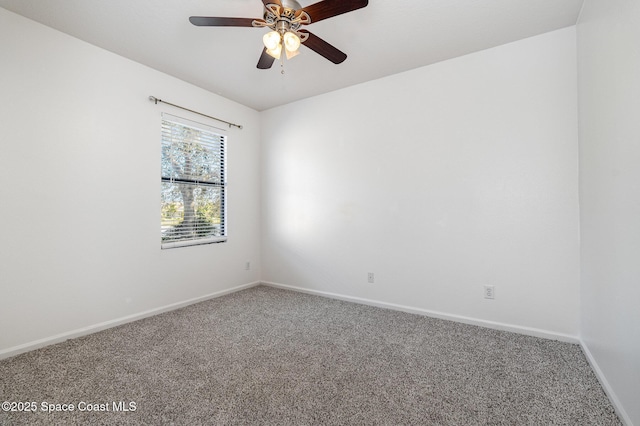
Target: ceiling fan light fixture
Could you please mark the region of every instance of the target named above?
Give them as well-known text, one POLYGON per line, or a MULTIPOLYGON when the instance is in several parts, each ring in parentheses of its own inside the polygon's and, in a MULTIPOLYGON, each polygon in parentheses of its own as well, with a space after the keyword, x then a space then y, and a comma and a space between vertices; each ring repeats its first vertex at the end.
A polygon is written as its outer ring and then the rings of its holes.
POLYGON ((265 46, 268 50, 273 50, 275 51, 278 47, 279 45, 281 49, 281 34, 275 31, 271 31, 263 36, 263 42, 265 46))
POLYGON ((272 49, 267 48, 266 52, 271 56, 276 59, 280 59, 281 54, 282 50, 282 46, 279 42, 276 47, 272 49))
POLYGON ((287 60, 289 60, 296 56, 300 54, 300 52, 299 50, 293 51, 291 51, 287 49, 285 49, 285 52, 287 60))
POLYGON ((294 33, 289 31, 285 33, 283 38, 285 47, 287 52, 297 52, 300 46, 301 42, 300 38, 294 33))

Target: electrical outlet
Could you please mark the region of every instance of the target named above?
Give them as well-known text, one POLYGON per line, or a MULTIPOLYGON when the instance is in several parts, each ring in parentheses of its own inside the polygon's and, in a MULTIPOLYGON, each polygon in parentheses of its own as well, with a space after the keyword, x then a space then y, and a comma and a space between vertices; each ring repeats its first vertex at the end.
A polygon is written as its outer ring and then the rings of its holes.
POLYGON ((484 298, 489 299, 494 299, 495 297, 495 291, 494 286, 490 285, 485 285, 484 288, 484 298))
POLYGON ((374 274, 373 272, 369 272, 368 275, 368 283, 374 283, 375 281, 374 274))
POLYGON ((246 261, 245 264, 245 270, 250 270, 251 266, 250 261, 246 261))

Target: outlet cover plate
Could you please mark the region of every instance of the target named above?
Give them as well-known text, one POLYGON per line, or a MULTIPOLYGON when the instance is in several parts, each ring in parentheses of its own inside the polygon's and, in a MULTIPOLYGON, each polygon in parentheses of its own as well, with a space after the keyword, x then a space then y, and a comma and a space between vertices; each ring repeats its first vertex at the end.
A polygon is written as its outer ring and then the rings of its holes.
POLYGON ((495 290, 494 286, 490 285, 485 285, 484 288, 484 298, 489 299, 495 299, 495 290))

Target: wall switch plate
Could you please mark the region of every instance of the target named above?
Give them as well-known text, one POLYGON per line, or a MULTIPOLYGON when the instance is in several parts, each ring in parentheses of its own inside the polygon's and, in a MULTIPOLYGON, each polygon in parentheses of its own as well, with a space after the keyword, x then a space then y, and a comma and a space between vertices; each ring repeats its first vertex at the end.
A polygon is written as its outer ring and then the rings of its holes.
POLYGON ((251 261, 246 261, 245 264, 245 270, 250 270, 251 267, 250 262, 251 261))
POLYGON ((368 275, 368 283, 374 283, 375 281, 374 274, 373 272, 369 272, 368 275))
POLYGON ((484 288, 484 298, 489 299, 494 299, 495 297, 495 291, 494 286, 490 285, 485 285, 484 288))

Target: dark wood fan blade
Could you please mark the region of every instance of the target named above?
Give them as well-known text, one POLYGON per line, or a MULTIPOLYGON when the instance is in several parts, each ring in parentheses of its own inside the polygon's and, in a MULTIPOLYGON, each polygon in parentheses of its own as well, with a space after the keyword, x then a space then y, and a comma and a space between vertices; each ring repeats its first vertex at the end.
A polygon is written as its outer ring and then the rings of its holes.
POLYGON ((309 36, 303 44, 317 53, 329 60, 335 64, 343 63, 342 62, 347 59, 347 55, 341 51, 319 37, 310 32, 306 30, 300 30, 300 32, 309 34, 309 36))
POLYGON ((188 19, 193 25, 200 26, 222 26, 245 27, 252 27, 252 23, 255 19, 247 18, 239 18, 217 17, 209 17, 193 16, 188 19))
POLYGON ((368 6, 368 0, 324 0, 301 9, 301 10, 307 13, 310 17, 312 23, 335 16, 362 8, 368 6))
POLYGON ((275 58, 268 54, 266 48, 264 48, 261 56, 257 65, 258 70, 259 69, 267 69, 271 68, 275 60, 275 58))

